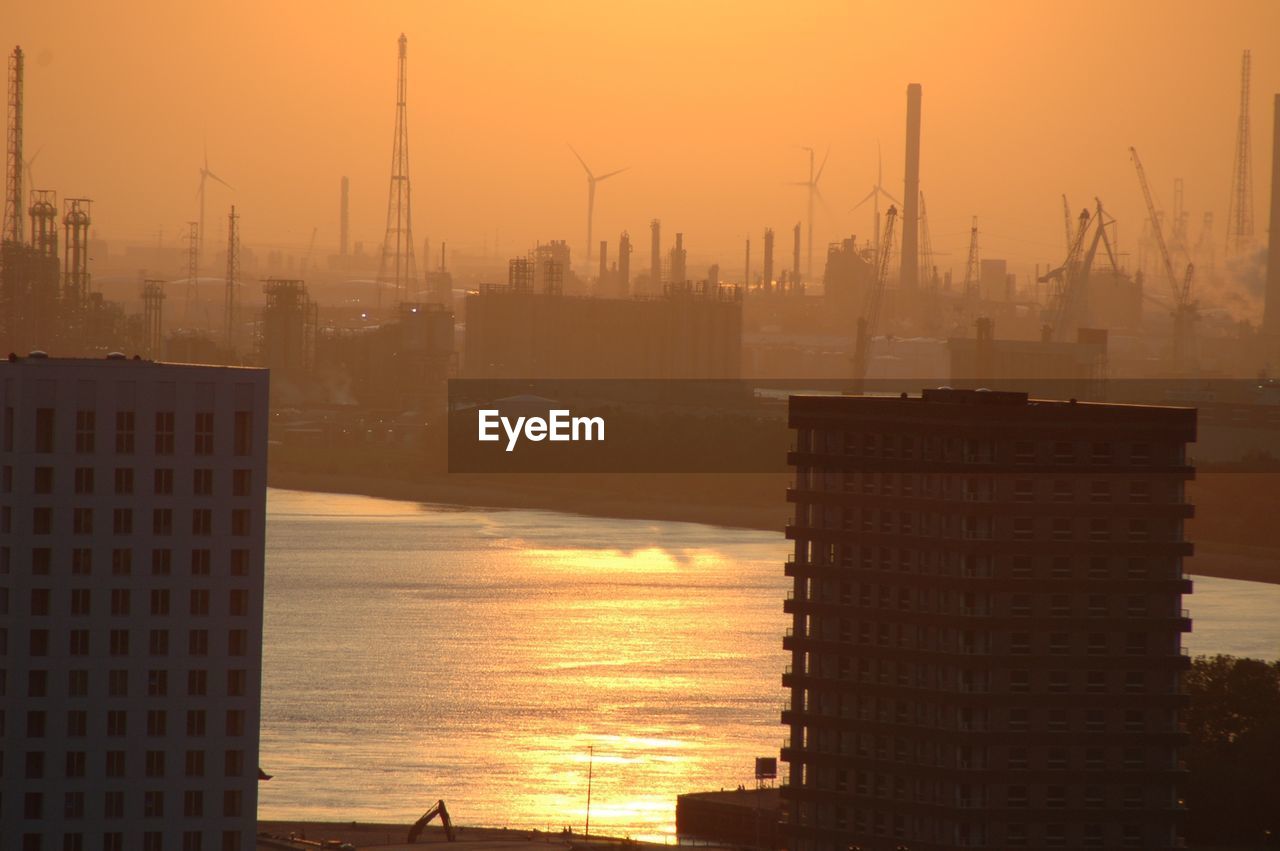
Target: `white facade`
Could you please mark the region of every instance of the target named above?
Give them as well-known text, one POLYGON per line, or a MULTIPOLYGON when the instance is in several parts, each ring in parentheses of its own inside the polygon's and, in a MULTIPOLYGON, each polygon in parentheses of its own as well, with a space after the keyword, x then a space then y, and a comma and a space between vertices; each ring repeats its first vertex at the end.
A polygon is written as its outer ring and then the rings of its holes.
POLYGON ((0 726, 4 741, 0 775, 0 847, 21 851, 249 851, 254 847, 258 773, 268 376, 265 370, 152 363, 115 357, 100 360, 29 357, 0 362, 0 726))

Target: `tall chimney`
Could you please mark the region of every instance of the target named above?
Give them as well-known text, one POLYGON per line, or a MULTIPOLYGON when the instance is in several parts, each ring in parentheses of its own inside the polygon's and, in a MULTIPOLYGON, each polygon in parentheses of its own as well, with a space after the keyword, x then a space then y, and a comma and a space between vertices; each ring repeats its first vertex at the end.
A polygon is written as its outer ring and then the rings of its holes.
POLYGON ((767 292, 772 291, 773 283, 773 267, 774 233, 771 228, 767 228, 764 233, 763 281, 762 288, 767 292))
POLYGON ((671 252, 669 273, 672 284, 679 286, 685 283, 687 279, 686 262, 686 252, 683 245, 683 233, 676 233, 675 248, 671 252))
POLYGON ((341 179, 340 204, 340 256, 346 257, 348 253, 349 225, 349 178, 344 175, 341 179))
POLYGON ((1274 104, 1273 153, 1268 256, 1263 329, 1264 334, 1273 337, 1280 337, 1280 94, 1276 94, 1274 104))
POLYGON ((907 91, 907 117, 905 181, 903 203, 900 287, 904 289, 916 289, 918 282, 919 161, 920 157, 921 113, 921 84, 911 83, 907 91))
POLYGON ((607 240, 601 240, 599 244, 599 267, 597 287, 603 288, 608 275, 608 268, 607 261, 608 245, 607 240))
POLYGON ((656 218, 651 221, 651 257, 650 280, 650 292, 659 295, 662 291, 660 225, 660 220, 656 218))
POLYGON ((618 279, 617 284, 619 295, 624 297, 629 294, 630 283, 629 270, 630 256, 632 250, 628 231, 623 231, 620 238, 617 266, 618 279))
POLYGON ((793 257, 793 271, 790 282, 791 291, 798 291, 800 282, 801 233, 801 223, 797 222, 794 228, 793 257))

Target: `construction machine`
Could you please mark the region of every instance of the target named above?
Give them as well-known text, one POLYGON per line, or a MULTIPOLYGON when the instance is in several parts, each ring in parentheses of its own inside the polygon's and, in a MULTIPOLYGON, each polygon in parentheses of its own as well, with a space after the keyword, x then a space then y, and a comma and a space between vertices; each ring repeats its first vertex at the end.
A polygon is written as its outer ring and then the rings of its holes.
POLYGON ((444 800, 439 800, 418 819, 411 827, 408 834, 407 843, 414 843, 430 821, 438 816, 448 841, 453 843, 457 839, 444 800))

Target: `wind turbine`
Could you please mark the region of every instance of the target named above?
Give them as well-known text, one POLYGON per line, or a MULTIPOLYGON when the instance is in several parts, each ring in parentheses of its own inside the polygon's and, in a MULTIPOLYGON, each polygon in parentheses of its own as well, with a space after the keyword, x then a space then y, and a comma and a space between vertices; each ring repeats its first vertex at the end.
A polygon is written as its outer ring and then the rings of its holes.
POLYGON ((594 203, 596 184, 608 178, 616 175, 629 169, 629 167, 622 168, 602 175, 596 176, 587 165, 585 161, 573 146, 569 144, 570 149, 585 170, 588 184, 587 227, 587 244, 586 257, 589 264, 592 259, 593 242, 592 238, 593 226, 594 203))
POLYGON ((877 180, 867 195, 852 208, 850 212, 855 211, 862 206, 869 200, 873 201, 874 223, 874 240, 873 244, 875 255, 878 261, 880 247, 880 213, 879 200, 882 195, 897 207, 902 208, 902 204, 882 187, 882 160, 879 141, 877 147, 877 180))
POLYGON ((43 145, 28 159, 26 159, 24 164, 27 177, 27 184, 29 189, 35 189, 35 184, 32 170, 32 166, 43 149, 43 145))
POLYGON ((802 150, 809 151, 809 181, 792 182, 790 185, 809 187, 808 208, 808 224, 807 245, 806 278, 812 280, 814 207, 815 198, 821 200, 825 206, 826 201, 822 197, 818 185, 829 154, 829 146, 815 174, 815 149, 807 146, 799 146, 802 150))
POLYGON ((234 187, 208 169, 207 144, 204 149, 204 163, 200 170, 200 181, 198 190, 199 206, 198 241, 197 250, 198 256, 202 259, 204 237, 205 203, 206 180, 210 178, 234 191, 234 187))

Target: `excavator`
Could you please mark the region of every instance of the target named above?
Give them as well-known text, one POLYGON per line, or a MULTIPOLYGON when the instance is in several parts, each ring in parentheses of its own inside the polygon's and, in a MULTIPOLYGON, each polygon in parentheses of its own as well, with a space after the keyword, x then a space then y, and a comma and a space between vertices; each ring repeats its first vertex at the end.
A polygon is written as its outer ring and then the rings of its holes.
POLYGON ((428 823, 434 818, 438 816, 443 827, 448 841, 453 843, 457 839, 444 800, 439 800, 418 819, 411 827, 408 834, 407 843, 414 843, 428 823))

